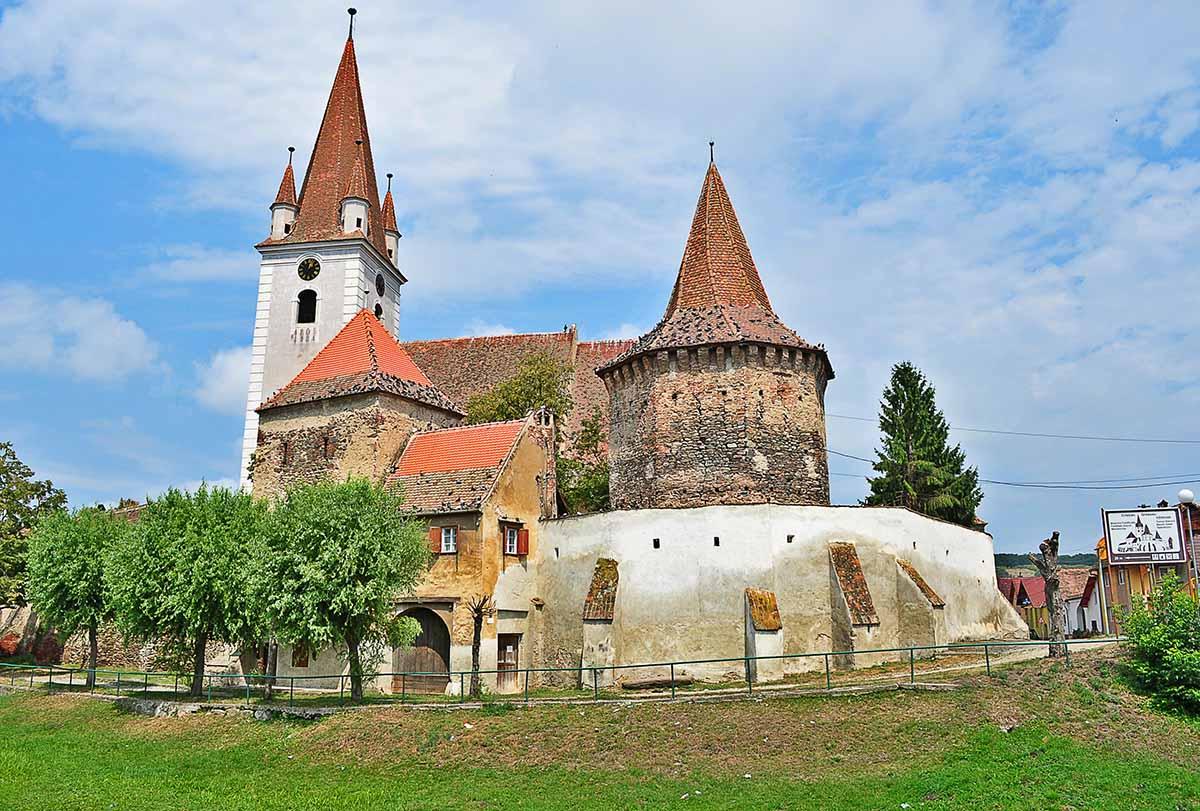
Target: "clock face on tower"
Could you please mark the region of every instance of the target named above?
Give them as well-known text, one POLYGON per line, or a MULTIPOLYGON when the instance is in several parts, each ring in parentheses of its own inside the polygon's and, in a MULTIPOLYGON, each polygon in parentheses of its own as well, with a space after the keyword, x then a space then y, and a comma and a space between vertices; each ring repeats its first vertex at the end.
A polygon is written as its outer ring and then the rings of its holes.
POLYGON ((298 267, 298 274, 301 279, 305 281, 311 281, 317 277, 320 271, 320 262, 315 258, 310 257, 303 260, 298 267))

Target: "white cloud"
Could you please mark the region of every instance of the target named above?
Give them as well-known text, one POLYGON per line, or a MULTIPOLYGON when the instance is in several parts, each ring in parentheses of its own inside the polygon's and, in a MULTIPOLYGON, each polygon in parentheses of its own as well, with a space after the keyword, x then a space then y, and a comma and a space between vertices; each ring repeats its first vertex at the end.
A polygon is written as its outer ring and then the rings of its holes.
POLYGON ((221 414, 238 415, 245 413, 247 398, 247 390, 251 360, 251 346, 225 349, 218 351, 205 363, 196 365, 198 384, 194 396, 204 406, 221 414))
POLYGON ((600 340, 622 340, 636 338, 648 332, 649 328, 626 322, 624 322, 603 334, 600 340))
POLYGON ((516 333, 515 329, 507 325, 499 323, 491 323, 485 322, 479 319, 474 319, 466 326, 465 331, 461 337, 474 337, 494 335, 511 335, 516 333))
POLYGON ((25 284, 2 284, 0 288, 0 330, 6 337, 0 345, 0 367, 29 370, 50 375, 66 375, 84 380, 97 381, 119 380, 151 368, 157 357, 157 348, 138 324, 119 315, 109 301, 99 298, 61 297, 25 284))
POLYGON ((144 268, 145 272, 156 279, 171 282, 220 281, 243 281, 256 279, 258 275, 258 258, 250 251, 227 251, 194 244, 164 246, 156 251, 158 257, 144 268))

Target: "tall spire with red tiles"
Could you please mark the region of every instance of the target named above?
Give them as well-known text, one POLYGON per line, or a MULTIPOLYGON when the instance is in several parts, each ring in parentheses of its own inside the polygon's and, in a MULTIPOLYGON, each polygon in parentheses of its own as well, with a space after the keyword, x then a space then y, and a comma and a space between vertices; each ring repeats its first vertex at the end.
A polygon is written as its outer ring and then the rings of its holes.
POLYGON ((721 305, 743 307, 761 307, 769 312, 773 311, 725 186, 715 163, 710 161, 701 191, 675 285, 666 312, 667 319, 680 307, 691 308, 721 305))
POLYGON ((382 212, 377 187, 353 38, 352 29, 339 64, 299 197, 299 214, 287 242, 319 241, 344 238, 340 203, 352 185, 364 192, 368 207, 367 239, 386 256, 382 212), (355 177, 356 169, 362 173, 361 179, 355 177))

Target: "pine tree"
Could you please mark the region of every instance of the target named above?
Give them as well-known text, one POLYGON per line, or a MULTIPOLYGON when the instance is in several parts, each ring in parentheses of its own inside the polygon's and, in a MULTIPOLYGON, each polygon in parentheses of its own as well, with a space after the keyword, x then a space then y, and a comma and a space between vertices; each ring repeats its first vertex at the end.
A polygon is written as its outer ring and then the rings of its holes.
POLYGON ((935 402, 935 391, 921 372, 909 362, 903 362, 893 367, 890 381, 881 401, 879 421, 883 447, 877 450, 878 459, 872 466, 879 475, 868 479, 871 492, 862 503, 873 506, 891 505, 905 506, 929 516, 971 526, 983 494, 979 487, 977 469, 965 467, 965 455, 959 445, 949 446, 949 425, 935 402))

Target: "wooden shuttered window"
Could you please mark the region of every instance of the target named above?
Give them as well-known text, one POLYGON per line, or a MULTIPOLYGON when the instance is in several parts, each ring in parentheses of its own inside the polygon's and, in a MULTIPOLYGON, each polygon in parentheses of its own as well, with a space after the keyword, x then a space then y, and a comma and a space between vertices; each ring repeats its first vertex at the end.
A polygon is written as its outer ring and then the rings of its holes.
POLYGON ((434 554, 440 554, 441 550, 441 528, 436 526, 429 526, 428 538, 430 549, 434 554))
POLYGON ((518 529, 517 538, 517 556, 527 556, 529 553, 529 530, 524 528, 518 529))

